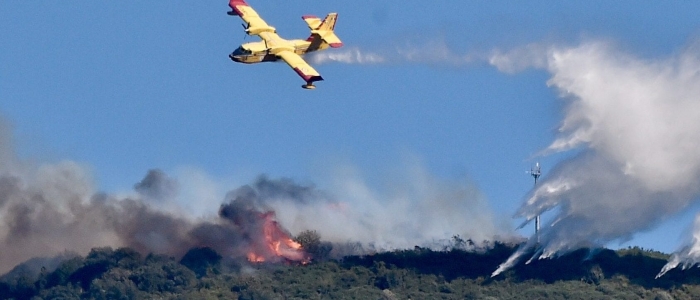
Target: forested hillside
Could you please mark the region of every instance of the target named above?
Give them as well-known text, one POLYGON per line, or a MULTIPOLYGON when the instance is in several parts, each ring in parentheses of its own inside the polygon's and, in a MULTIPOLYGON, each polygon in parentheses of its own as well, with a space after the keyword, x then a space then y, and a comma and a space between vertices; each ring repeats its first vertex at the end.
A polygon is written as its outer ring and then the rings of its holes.
POLYGON ((522 264, 492 279, 489 274, 514 251, 516 247, 497 243, 493 248, 482 253, 453 249, 437 251, 422 248, 332 259, 317 258, 308 264, 290 263, 250 263, 244 260, 225 259, 209 248, 195 248, 179 259, 156 255, 142 255, 131 249, 95 248, 85 257, 76 256, 65 260, 52 271, 45 267, 34 271, 26 265, 19 266, 4 276, 0 288, 1 299, 276 299, 576 299, 700 299, 700 272, 695 268, 683 271, 673 270, 660 279, 653 279, 668 258, 662 253, 635 248, 616 251, 608 250, 589 251, 580 250, 556 259, 535 261, 529 264, 522 264))

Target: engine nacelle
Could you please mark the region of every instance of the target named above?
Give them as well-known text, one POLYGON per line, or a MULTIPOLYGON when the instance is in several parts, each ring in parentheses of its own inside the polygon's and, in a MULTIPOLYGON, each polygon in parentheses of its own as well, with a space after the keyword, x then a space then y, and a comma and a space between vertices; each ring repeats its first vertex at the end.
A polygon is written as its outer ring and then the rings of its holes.
POLYGON ((266 27, 250 27, 245 30, 248 35, 257 35, 263 32, 267 32, 276 33, 276 29, 274 27, 268 26, 266 27))

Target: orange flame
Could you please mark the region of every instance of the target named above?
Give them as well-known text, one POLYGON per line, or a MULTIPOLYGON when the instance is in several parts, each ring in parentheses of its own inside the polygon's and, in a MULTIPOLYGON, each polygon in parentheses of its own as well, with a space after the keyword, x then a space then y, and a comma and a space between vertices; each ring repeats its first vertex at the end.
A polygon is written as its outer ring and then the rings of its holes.
POLYGON ((300 262, 305 264, 309 261, 307 255, 303 250, 301 245, 293 240, 280 226, 274 219, 274 212, 268 212, 260 215, 263 219, 263 236, 262 245, 259 245, 252 250, 248 252, 247 257, 249 261, 258 263, 273 260, 283 260, 300 262))
POLYGON ((259 256, 258 256, 253 252, 249 252, 247 255, 247 259, 251 262, 255 262, 257 263, 264 262, 265 260, 263 257, 259 256))

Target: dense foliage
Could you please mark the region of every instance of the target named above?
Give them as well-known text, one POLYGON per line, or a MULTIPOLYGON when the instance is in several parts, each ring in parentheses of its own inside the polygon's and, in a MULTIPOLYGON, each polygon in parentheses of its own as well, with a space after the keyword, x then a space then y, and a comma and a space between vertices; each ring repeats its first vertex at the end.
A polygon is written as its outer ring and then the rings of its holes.
POLYGON ((311 264, 253 264, 228 260, 209 248, 194 248, 179 260, 157 255, 144 256, 130 249, 95 248, 85 257, 75 257, 64 261, 54 270, 43 269, 37 274, 10 272, 0 283, 0 298, 5 299, 466 299, 700 299, 700 272, 696 269, 671 271, 660 279, 653 279, 668 258, 662 253, 635 248, 616 251, 608 250, 580 250, 555 259, 533 261, 530 265, 523 263, 495 278, 490 277, 491 272, 514 251, 515 247, 497 243, 488 251, 472 252, 456 249, 437 251, 421 248, 359 256, 349 256, 339 260, 326 259, 329 245, 321 242, 312 233, 307 233, 303 240, 304 245, 316 247, 316 258, 311 264))

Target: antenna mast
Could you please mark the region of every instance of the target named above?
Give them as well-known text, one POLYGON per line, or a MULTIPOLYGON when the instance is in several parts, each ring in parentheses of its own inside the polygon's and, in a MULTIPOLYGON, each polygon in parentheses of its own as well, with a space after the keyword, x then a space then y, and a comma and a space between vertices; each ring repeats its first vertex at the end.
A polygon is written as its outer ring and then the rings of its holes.
MULTIPOLYGON (((534 179, 534 185, 536 186, 538 178, 541 176, 541 169, 538 161, 535 166, 529 171, 529 173, 534 179)), ((538 245, 540 242, 540 238, 539 234, 540 228, 540 215, 535 216, 535 232, 536 238, 538 245)))

